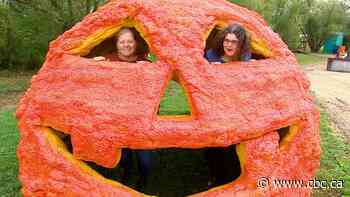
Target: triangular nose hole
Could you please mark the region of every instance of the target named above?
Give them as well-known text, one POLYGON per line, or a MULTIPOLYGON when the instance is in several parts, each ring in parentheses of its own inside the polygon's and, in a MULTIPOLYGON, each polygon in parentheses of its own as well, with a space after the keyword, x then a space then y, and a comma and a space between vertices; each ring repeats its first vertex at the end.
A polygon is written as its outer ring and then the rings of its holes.
POLYGON ((171 119, 175 118, 173 119, 190 118, 192 115, 191 104, 190 99, 185 89, 177 72, 173 72, 171 78, 163 92, 157 114, 160 118, 171 119))

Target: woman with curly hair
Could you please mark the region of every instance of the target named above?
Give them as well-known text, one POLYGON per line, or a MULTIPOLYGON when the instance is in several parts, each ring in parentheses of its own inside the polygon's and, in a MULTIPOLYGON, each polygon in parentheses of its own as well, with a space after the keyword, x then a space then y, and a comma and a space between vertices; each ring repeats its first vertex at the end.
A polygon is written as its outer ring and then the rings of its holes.
POLYGON ((245 29, 241 25, 237 24, 231 24, 222 31, 217 34, 214 39, 209 49, 205 53, 205 57, 209 62, 218 64, 223 63, 234 61, 248 61, 251 59, 250 40, 248 35, 245 29))
MULTIPOLYGON (((241 25, 237 24, 231 24, 222 31, 217 33, 215 37, 209 48, 205 53, 205 57, 210 63, 215 64, 219 64, 226 63, 234 61, 248 61, 251 59, 250 40, 248 35, 245 29, 241 25)), ((232 181, 240 175, 240 163, 236 154, 235 149, 235 145, 227 147, 221 147, 207 148, 205 151, 205 156, 208 163, 210 180, 208 183, 208 186, 218 186, 232 181)))

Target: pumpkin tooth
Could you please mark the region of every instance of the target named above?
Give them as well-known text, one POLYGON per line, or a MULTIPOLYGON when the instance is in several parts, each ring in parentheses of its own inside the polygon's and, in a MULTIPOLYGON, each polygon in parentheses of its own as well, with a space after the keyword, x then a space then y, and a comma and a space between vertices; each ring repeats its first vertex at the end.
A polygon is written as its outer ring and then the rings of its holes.
MULTIPOLYGON (((130 194, 130 196, 145 197, 154 197, 144 194, 140 193, 116 181, 111 180, 106 178, 95 170, 89 165, 86 162, 76 159, 73 155, 70 150, 69 152, 70 145, 66 143, 65 144, 64 137, 70 136, 69 135, 62 132, 49 127, 41 127, 42 132, 53 150, 60 155, 61 155, 66 158, 67 161, 71 162, 74 166, 79 168, 84 172, 92 177, 94 177, 99 181, 108 185, 114 188, 117 188, 126 193, 130 194)), ((121 149, 118 149, 119 155, 119 159, 117 159, 117 163, 119 162, 121 154, 121 149)))
MULTIPOLYGON (((51 127, 47 127, 49 128, 46 128, 48 132, 55 136, 55 141, 60 150, 69 154, 73 157, 77 158, 78 159, 84 160, 83 158, 79 158, 79 155, 75 155, 73 149, 74 151, 74 148, 72 144, 71 137, 69 134, 58 130, 51 127)), ((116 167, 119 163, 121 159, 122 153, 121 148, 117 148, 115 151, 115 156, 116 158, 114 164, 111 165, 111 167, 116 167)))

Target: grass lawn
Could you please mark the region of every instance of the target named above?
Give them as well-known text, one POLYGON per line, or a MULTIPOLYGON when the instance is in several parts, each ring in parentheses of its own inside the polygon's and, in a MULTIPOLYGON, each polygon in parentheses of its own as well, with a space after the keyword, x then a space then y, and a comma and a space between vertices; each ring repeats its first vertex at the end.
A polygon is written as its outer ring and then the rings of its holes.
POLYGON ((342 137, 336 135, 329 126, 329 118, 325 112, 321 111, 320 127, 321 129, 321 146, 322 150, 321 161, 321 167, 317 174, 317 180, 344 180, 344 189, 325 190, 315 190, 315 196, 340 196, 341 193, 344 196, 350 196, 350 144, 347 144, 342 137))
POLYGON ((0 196, 6 196, 10 197, 19 196, 20 183, 17 178, 18 170, 18 165, 16 155, 16 147, 19 140, 19 134, 16 125, 16 120, 14 116, 14 109, 10 110, 0 111, 0 143, 1 141, 0 151, 0 196))
POLYGON ((314 64, 326 64, 329 55, 324 54, 310 53, 306 54, 300 53, 295 53, 295 55, 299 63, 299 64, 303 65, 314 64))

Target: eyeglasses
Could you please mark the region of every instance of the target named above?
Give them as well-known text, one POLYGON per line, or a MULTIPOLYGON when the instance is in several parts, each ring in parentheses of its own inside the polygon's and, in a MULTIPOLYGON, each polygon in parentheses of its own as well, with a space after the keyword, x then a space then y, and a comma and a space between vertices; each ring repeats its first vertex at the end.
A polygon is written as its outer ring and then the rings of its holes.
POLYGON ((233 45, 237 45, 239 41, 238 40, 234 40, 224 39, 223 44, 228 45, 229 44, 233 45))

